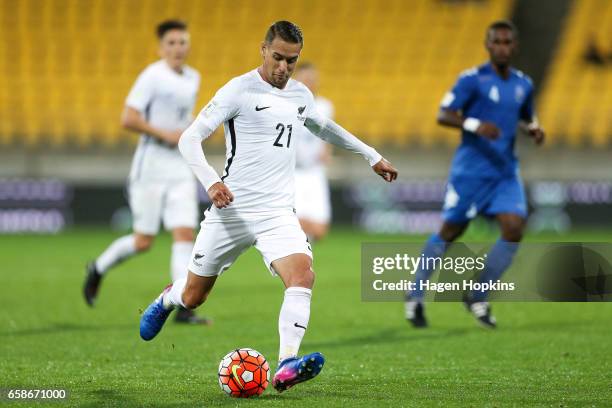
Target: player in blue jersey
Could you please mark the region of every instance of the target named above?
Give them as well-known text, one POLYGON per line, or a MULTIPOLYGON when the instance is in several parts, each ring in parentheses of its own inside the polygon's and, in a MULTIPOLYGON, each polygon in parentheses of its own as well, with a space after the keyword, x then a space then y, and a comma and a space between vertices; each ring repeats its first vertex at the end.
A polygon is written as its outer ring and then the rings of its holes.
MULTIPOLYGON (((474 217, 479 214, 496 218, 501 230, 501 235, 488 254, 484 269, 479 278, 480 282, 496 281, 510 265, 523 234, 527 212, 525 194, 519 175, 518 161, 514 151, 515 137, 519 127, 541 145, 545 136, 535 117, 533 103, 533 83, 526 75, 510 66, 510 61, 517 48, 517 30, 510 21, 496 21, 487 28, 485 45, 490 57, 489 62, 463 72, 450 92, 443 97, 438 117, 438 124, 461 129, 462 139, 452 162, 443 210, 443 224, 439 232, 429 238, 423 251, 424 258, 442 256, 451 242, 460 237, 474 217)), ((416 290, 408 293, 405 306, 406 317, 414 327, 427 327, 423 301, 424 295, 419 283, 427 280, 434 270, 426 267, 416 271, 416 290)), ((464 304, 480 323, 487 327, 494 328, 496 323, 488 303, 486 290, 465 294, 464 304)))

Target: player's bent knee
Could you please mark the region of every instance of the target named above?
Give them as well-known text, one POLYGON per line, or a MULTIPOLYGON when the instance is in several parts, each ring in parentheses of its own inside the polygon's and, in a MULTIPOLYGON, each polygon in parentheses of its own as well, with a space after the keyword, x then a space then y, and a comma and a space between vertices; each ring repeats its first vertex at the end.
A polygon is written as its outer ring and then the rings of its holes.
POLYGON ((509 242, 518 242, 522 240, 524 229, 524 223, 522 219, 518 220, 507 221, 502 224, 502 238, 509 242))
POLYGON ((147 251, 152 247, 154 240, 154 236, 148 235, 138 234, 134 234, 134 242, 135 248, 137 252, 142 252, 147 251))
POLYGON ((505 241, 512 242, 519 242, 522 240, 523 236, 523 226, 521 225, 519 226, 511 226, 504 228, 503 233, 502 231, 502 236, 505 241))
POLYGON ((300 271, 300 272, 296 274, 290 285, 291 286, 303 287, 308 288, 312 288, 315 280, 315 276, 314 272, 310 266, 308 266, 300 271))
POLYGON ((317 241, 322 239, 327 235, 328 231, 328 226, 324 224, 320 224, 322 225, 317 225, 313 230, 313 231, 312 235, 313 239, 317 241))
POLYGON ((177 228, 172 231, 173 241, 178 242, 192 242, 194 239, 194 233, 193 229, 185 227, 180 227, 182 228, 177 228))
POLYGON ((441 239, 447 242, 452 242, 459 238, 463 233, 468 225, 459 225, 444 223, 440 230, 439 235, 441 239))

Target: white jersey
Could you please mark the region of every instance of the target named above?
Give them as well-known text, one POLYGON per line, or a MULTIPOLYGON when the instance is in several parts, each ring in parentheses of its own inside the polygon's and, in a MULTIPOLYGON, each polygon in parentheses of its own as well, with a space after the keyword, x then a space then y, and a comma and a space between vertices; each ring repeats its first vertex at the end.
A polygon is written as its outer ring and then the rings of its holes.
MULTIPOLYGON (((184 129, 190 124, 200 82, 200 74, 191 67, 184 66, 181 75, 170 68, 163 59, 150 65, 139 75, 126 100, 126 105, 139 111, 151 126, 170 131, 184 129)), ((176 147, 170 146, 153 137, 142 133, 133 160, 130 173, 130 181, 159 181, 193 179, 192 172, 176 147)))
MULTIPOLYGON (((264 80, 256 69, 243 75, 235 78, 221 88, 184 133, 179 144, 181 151, 206 189, 220 180, 218 176, 206 161, 200 145, 202 138, 208 137, 220 124, 224 124, 227 151, 225 168, 221 179, 234 195, 234 202, 224 209, 212 208, 212 216, 226 217, 290 213, 294 213, 294 176, 297 140, 306 136, 309 131, 304 125, 305 121, 313 119, 323 127, 327 120, 321 118, 316 109, 312 93, 300 82, 290 79, 284 89, 274 87, 264 80)), ((380 154, 348 133, 342 141, 372 162, 379 160, 380 154)))
MULTIPOLYGON (((301 171, 306 171, 311 170, 320 172, 324 170, 324 164, 320 161, 326 150, 326 145, 325 141, 309 132, 306 132, 303 138, 300 139, 297 151, 296 162, 296 168, 301 171)), ((318 95, 315 99, 316 108, 320 115, 326 118, 333 119, 334 113, 334 108, 332 103, 327 99, 318 95)))

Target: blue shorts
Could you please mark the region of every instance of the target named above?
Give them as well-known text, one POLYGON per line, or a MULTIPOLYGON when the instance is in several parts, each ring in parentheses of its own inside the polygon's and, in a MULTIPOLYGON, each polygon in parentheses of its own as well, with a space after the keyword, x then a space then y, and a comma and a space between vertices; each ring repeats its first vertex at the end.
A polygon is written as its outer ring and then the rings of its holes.
POLYGON ((443 220, 457 224, 465 224, 480 214, 488 216, 504 213, 511 213, 526 218, 527 214, 527 208, 525 194, 521 180, 517 176, 495 179, 487 179, 464 177, 451 177, 448 182, 443 209, 443 220))

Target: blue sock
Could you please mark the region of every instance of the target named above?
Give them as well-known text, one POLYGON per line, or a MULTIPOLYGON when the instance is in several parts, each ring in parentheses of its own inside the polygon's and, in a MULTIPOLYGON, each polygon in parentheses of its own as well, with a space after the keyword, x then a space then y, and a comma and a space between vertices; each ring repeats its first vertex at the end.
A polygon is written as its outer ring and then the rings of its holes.
MULTIPOLYGON (((424 258, 433 257, 442 257, 448 247, 449 243, 445 241, 437 234, 432 234, 428 240, 422 252, 424 258)), ((420 287, 420 281, 427 281, 434 271, 434 268, 419 268, 415 275, 415 290, 408 294, 411 299, 421 301, 423 300, 424 294, 420 287)))
MULTIPOLYGON (((518 243, 506 241, 501 238, 499 238, 488 253, 484 269, 480 277, 479 282, 497 281, 501 277, 503 273, 510 265, 519 245, 518 243)), ((478 302, 487 300, 487 291, 472 291, 472 300, 478 302)))

